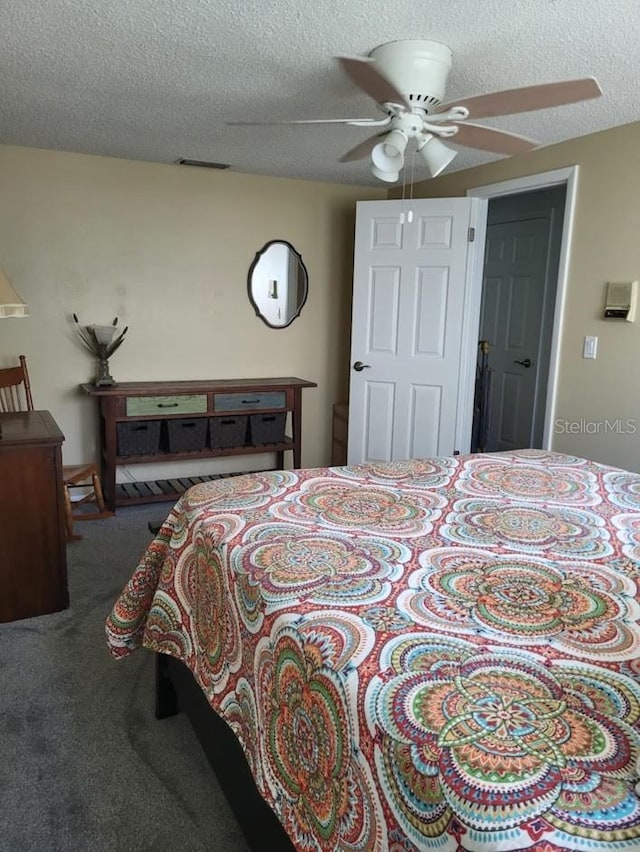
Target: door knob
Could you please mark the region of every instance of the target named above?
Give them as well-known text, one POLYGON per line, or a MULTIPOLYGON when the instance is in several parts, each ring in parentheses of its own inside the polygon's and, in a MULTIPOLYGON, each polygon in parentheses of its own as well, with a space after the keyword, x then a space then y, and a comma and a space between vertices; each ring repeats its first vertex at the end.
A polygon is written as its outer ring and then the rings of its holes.
POLYGON ((359 372, 366 368, 370 368, 371 365, 367 364, 364 364, 364 363, 360 361, 356 361, 353 365, 354 370, 359 372))
POLYGON ((526 358, 523 360, 514 360, 513 363, 520 365, 526 368, 530 368, 532 366, 532 362, 530 358, 526 358))

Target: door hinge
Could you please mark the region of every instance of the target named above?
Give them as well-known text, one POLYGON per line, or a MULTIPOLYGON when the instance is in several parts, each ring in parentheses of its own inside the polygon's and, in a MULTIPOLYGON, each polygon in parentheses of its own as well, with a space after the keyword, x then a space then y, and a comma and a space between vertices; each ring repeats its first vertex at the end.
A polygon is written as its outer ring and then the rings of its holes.
POLYGON ((460 455, 460 451, 456 449, 454 449, 453 453, 453 457, 454 456, 460 455))
POLYGON ((475 240, 475 228, 473 227, 469 227, 468 230, 468 241, 470 242, 474 242, 475 240))

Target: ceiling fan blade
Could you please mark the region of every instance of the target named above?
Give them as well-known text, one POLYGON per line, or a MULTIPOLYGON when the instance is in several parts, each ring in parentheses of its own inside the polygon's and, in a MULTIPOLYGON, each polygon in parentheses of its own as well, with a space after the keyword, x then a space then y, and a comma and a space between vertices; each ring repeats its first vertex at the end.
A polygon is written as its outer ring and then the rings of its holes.
POLYGON ((386 117, 382 119, 359 118, 327 119, 293 120, 279 121, 237 121, 225 122, 229 126, 276 126, 308 124, 352 124, 358 126, 383 126, 390 122, 390 117, 386 117))
POLYGON ((368 138, 341 156, 338 162, 350 162, 366 158, 378 142, 388 134, 385 133, 381 133, 368 138))
POLYGON ((446 142, 495 153, 499 153, 509 155, 531 151, 540 144, 525 137, 509 132, 466 122, 455 123, 459 131, 454 135, 446 138, 446 142))
POLYGON ((469 118, 481 118, 514 114, 564 105, 600 96, 603 92, 594 77, 585 78, 511 89, 461 99, 438 107, 437 113, 449 111, 454 106, 464 106, 469 112, 469 118))
POLYGON ((383 104, 387 102, 403 105, 409 112, 412 108, 402 94, 398 90, 376 67, 374 60, 366 58, 336 57, 343 70, 355 84, 379 104, 383 104))

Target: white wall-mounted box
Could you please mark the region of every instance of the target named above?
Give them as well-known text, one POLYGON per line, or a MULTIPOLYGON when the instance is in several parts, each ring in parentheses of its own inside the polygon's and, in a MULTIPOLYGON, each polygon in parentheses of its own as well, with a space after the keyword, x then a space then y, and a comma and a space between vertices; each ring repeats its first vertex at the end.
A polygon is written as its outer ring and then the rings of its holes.
POLYGON ((630 322, 634 322, 637 296, 637 281, 631 281, 629 282, 608 282, 607 287, 604 312, 604 318, 611 319, 622 319, 630 322))

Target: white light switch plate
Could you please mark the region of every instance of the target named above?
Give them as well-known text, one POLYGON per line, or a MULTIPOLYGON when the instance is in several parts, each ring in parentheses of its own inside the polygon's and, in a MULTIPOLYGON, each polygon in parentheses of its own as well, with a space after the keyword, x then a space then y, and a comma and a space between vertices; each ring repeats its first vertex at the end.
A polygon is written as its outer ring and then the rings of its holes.
POLYGON ((596 336, 585 336, 584 340, 583 353, 583 358, 588 359, 596 359, 597 355, 597 351, 598 339, 596 336))

